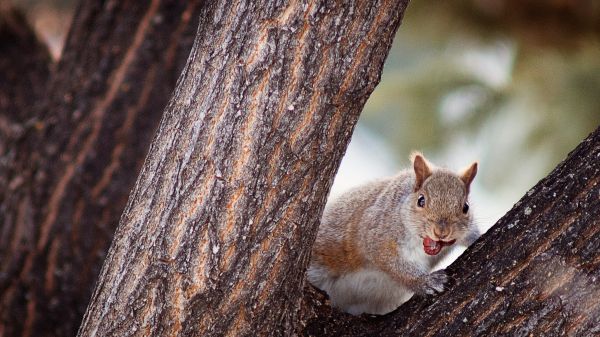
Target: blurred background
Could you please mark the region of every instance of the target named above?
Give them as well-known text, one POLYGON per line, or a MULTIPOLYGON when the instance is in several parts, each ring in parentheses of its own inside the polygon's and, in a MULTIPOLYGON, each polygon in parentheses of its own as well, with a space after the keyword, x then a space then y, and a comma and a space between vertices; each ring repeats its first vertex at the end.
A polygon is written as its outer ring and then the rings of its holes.
POLYGON ((545 176, 600 123, 600 0, 461 0, 450 1, 416 0, 411 1, 386 64, 381 83, 369 99, 337 178, 332 197, 353 185, 384 175, 389 175, 410 164, 408 157, 412 149, 421 150, 432 162, 454 169, 461 169, 476 159, 481 164, 470 200, 481 229, 486 230, 511 208, 526 192, 545 176))
MULTIPOLYGON (((479 226, 485 231, 498 219, 539 180, 544 177, 582 140, 600 124, 600 0, 413 0, 410 4, 386 64, 381 82, 367 103, 337 177, 331 195, 336 196, 351 187, 382 176, 390 175, 409 165, 408 156, 412 149, 421 150, 432 162, 454 169, 459 169, 478 159, 481 168, 474 184, 471 200, 479 226)), ((52 1, 12 0, 24 11, 43 39, 49 43, 53 56, 58 59, 76 3, 72 0, 52 1)))

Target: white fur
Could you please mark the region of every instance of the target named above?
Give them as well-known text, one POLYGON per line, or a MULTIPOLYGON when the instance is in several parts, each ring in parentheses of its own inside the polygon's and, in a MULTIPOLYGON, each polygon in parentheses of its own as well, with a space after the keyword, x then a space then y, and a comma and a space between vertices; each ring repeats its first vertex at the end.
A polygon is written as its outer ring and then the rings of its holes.
MULTIPOLYGON (((421 267, 422 270, 431 271, 431 268, 435 261, 433 257, 425 253, 422 244, 422 240, 417 240, 413 239, 411 240, 407 240, 406 244, 401 247, 401 255, 405 260, 410 261, 415 265, 421 267)), ((447 250, 447 248, 443 248, 443 250, 447 250)))
MULTIPOLYGON (((313 262, 307 271, 307 277, 310 283, 323 290, 328 294, 333 305, 353 315, 359 315, 363 313, 376 314, 385 314, 394 310, 412 297, 413 292, 393 279, 386 273, 375 268, 364 268, 339 276, 331 275, 326 267, 313 262)), ((401 248, 400 254, 406 259, 416 264, 422 270, 430 272, 435 262, 435 257, 427 255, 422 248, 422 242, 415 240, 408 240, 406 245, 401 248)))
POLYGON ((385 314, 394 310, 403 303, 407 301, 414 294, 393 280, 385 273, 376 269, 360 269, 354 272, 348 273, 338 277, 331 277, 324 267, 312 265, 307 274, 309 281, 321 289, 327 292, 333 305, 353 315, 358 315, 363 313, 380 314, 385 314))

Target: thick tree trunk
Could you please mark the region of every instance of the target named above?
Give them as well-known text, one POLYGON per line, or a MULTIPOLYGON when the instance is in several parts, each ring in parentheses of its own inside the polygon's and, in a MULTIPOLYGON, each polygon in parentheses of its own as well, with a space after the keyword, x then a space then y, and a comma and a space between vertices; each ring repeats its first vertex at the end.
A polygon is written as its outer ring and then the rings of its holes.
POLYGON ((439 296, 419 297, 412 299, 393 313, 379 317, 353 317, 329 308, 325 296, 307 287, 303 308, 305 335, 368 336, 589 336, 600 334, 600 127, 586 139, 551 173, 534 187, 490 230, 447 269, 453 281, 448 290, 439 296))
POLYGON ((156 127, 189 54, 196 31, 201 1, 109 1, 85 0, 79 6, 61 59, 56 70, 52 73, 48 90, 42 93, 19 90, 18 95, 28 95, 29 115, 36 119, 22 125, 23 133, 6 147, 14 154, 3 173, 8 180, 8 188, 0 190, 0 336, 71 336, 76 333, 113 234, 156 127))
POLYGON ((116 233, 91 302, 79 332, 79 336, 153 335, 157 336, 194 335, 202 336, 285 335, 293 332, 297 322, 304 271, 328 191, 361 109, 380 78, 381 70, 407 2, 402 0, 281 2, 277 1, 223 1, 211 2, 201 16, 200 27, 190 59, 166 112, 116 233))

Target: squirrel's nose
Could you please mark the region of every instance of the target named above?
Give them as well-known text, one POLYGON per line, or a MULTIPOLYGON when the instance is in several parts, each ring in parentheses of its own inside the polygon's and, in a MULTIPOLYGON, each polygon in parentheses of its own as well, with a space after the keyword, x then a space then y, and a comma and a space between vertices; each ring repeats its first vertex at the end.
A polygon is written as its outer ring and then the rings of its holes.
POLYGON ((436 228, 435 227, 433 231, 436 236, 441 240, 445 239, 449 235, 449 231, 448 231, 444 229, 436 228))

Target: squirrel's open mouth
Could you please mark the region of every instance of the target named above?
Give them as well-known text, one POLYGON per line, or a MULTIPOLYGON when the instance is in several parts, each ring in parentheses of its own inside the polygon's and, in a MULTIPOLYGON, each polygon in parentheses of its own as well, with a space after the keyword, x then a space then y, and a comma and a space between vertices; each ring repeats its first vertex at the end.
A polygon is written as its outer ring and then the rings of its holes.
POLYGON ((444 246, 449 246, 455 243, 456 240, 446 241, 436 241, 427 236, 423 239, 423 245, 425 253, 429 255, 437 255, 441 250, 444 246))

